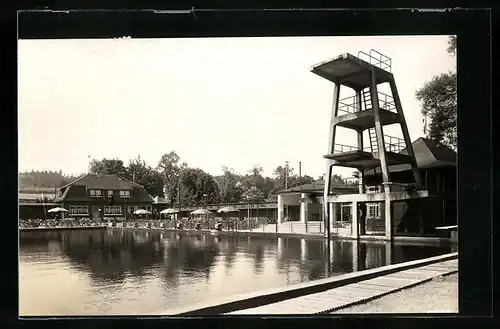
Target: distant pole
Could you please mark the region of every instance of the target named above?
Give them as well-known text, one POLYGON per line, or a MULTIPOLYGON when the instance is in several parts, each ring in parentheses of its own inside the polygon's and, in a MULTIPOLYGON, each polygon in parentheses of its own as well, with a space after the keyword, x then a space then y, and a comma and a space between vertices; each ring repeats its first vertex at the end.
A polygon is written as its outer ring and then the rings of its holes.
POLYGON ((88 174, 92 173, 91 172, 91 156, 89 152, 88 157, 88 174))
MULTIPOLYGON (((285 190, 289 189, 288 188, 288 169, 289 163, 287 160, 285 163, 285 190)), ((289 205, 285 204, 285 217, 288 217, 288 206, 289 205)))
MULTIPOLYGON (((300 187, 301 199, 300 198, 301 202, 302 203, 306 201, 304 200, 302 200, 301 201, 302 197, 303 188, 301 172, 301 163, 299 160, 299 177, 300 187)), ((305 223, 306 234, 308 231, 308 220, 306 211, 304 211, 304 215, 307 217, 305 219, 304 217, 305 223)), ((302 206, 302 204, 301 203, 301 208, 302 206)), ((304 206, 305 208, 305 205, 304 206)))
POLYGON ((286 161, 285 164, 285 189, 288 189, 288 161, 286 161))

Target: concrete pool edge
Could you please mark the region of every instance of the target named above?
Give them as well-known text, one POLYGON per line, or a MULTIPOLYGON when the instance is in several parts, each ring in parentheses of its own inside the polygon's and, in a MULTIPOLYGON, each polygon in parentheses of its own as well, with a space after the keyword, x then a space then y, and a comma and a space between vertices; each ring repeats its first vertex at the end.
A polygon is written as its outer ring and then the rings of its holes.
POLYGON ((105 226, 76 226, 74 227, 41 227, 23 228, 19 228, 19 231, 22 232, 45 231, 58 231, 79 230, 104 230, 108 228, 105 226))
POLYGON ((458 252, 454 252, 448 254, 402 263, 396 264, 355 272, 345 274, 329 278, 291 285, 284 287, 249 293, 235 295, 210 302, 206 302, 195 305, 170 309, 160 313, 150 314, 152 316, 198 316, 224 314, 244 309, 253 308, 289 299, 324 291, 342 286, 409 269, 453 259, 458 259, 458 252))
MULTIPOLYGON (((220 235, 225 236, 271 236, 289 238, 302 238, 322 240, 326 240, 325 236, 320 234, 306 233, 292 233, 244 231, 230 232, 224 231, 216 232, 209 230, 187 230, 151 228, 119 227, 109 227, 109 229, 128 230, 154 231, 184 233, 192 235, 203 234, 208 234, 216 236, 220 235)), ((429 244, 457 244, 458 240, 453 238, 433 237, 396 236, 393 237, 393 242, 405 242, 412 243, 410 242, 429 244)), ((358 239, 348 235, 340 235, 332 235, 329 239, 336 240, 370 241, 379 242, 387 242, 383 236, 369 235, 363 235, 358 239)))

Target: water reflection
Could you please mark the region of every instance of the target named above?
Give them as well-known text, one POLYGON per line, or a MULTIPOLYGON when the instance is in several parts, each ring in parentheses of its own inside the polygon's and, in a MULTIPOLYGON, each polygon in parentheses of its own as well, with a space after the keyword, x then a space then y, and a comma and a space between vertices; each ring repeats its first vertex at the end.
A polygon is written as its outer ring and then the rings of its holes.
POLYGON ((282 237, 191 235, 180 232, 104 230, 20 232, 20 314, 88 314, 144 314, 225 296, 287 285, 370 268, 437 255, 454 251, 450 246, 425 246, 334 240, 329 243, 325 240, 282 237), (53 292, 40 297, 40 303, 33 297, 46 291, 53 292), (63 284, 57 277, 67 277, 70 283, 63 284))

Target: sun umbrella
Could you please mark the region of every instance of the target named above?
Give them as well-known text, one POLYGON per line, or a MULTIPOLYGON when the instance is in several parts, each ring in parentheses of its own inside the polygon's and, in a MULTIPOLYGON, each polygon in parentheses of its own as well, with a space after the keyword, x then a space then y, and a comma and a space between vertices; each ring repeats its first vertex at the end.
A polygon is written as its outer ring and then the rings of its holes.
POLYGON ((134 214, 139 215, 147 214, 151 214, 151 212, 145 209, 139 209, 140 210, 136 210, 134 213, 134 214))
POLYGON ((193 215, 207 215, 212 213, 212 212, 206 209, 200 209, 196 210, 190 213, 193 215))
POLYGON ((217 211, 219 213, 224 213, 239 212, 239 209, 236 208, 231 206, 227 206, 222 208, 217 211))
POLYGON ((64 208, 60 207, 55 207, 57 208, 52 208, 47 211, 50 213, 66 212, 68 212, 68 210, 64 208))
POLYGON ((178 210, 171 208, 167 208, 169 209, 165 209, 161 211, 160 210, 160 214, 175 214, 179 212, 178 210))

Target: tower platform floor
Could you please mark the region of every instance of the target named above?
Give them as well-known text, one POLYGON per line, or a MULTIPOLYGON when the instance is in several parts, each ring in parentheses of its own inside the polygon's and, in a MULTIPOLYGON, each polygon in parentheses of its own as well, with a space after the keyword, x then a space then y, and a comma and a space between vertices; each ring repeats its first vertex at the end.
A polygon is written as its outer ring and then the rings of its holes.
MULTIPOLYGON (((333 165, 348 167, 359 169, 367 169, 381 166, 379 152, 370 152, 359 150, 347 151, 349 152, 336 153, 324 155, 324 158, 328 159, 333 160, 333 165)), ((405 154, 390 152, 386 152, 388 166, 406 164, 411 164, 412 158, 405 154)))
POLYGON ((393 74, 355 56, 348 53, 346 53, 332 59, 322 62, 311 67, 311 72, 312 72, 330 81, 350 87, 356 90, 361 90, 370 86, 371 84, 371 71, 374 70, 377 84, 393 81, 393 74))

